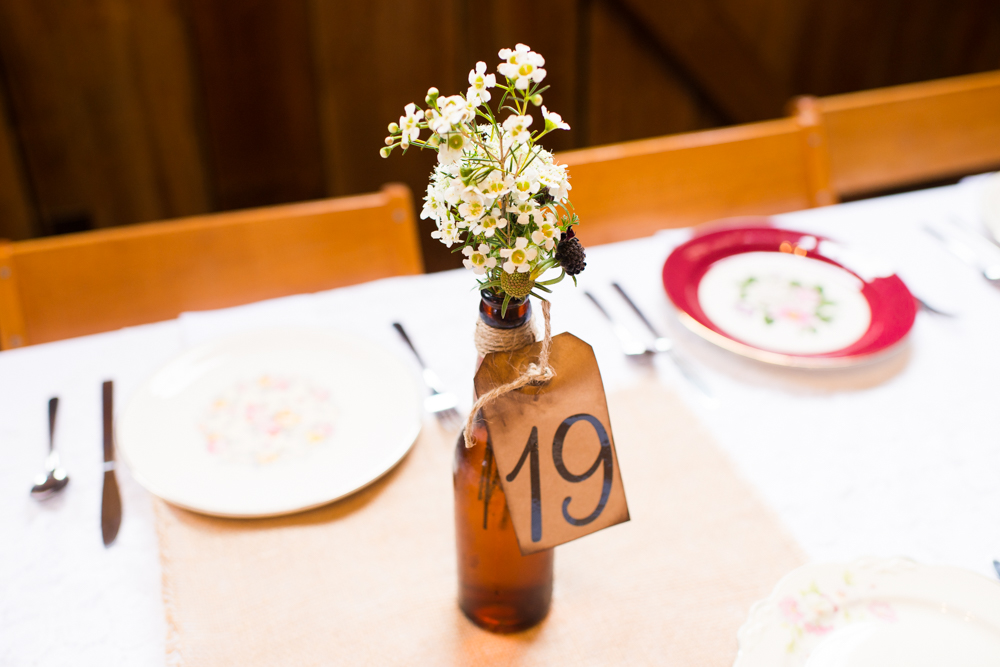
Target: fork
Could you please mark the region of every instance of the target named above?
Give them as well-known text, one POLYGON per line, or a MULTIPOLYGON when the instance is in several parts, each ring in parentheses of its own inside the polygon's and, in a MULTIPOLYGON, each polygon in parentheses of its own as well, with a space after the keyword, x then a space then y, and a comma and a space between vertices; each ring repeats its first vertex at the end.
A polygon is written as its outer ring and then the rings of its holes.
POLYGON ((619 341, 626 356, 631 357, 647 356, 662 352, 668 353, 681 374, 708 398, 714 400, 712 393, 707 386, 698 376, 683 357, 678 354, 673 348, 672 342, 664 336, 660 336, 641 312, 618 285, 614 284, 619 292, 654 334, 655 339, 653 348, 644 347, 625 327, 615 320, 591 292, 585 290, 584 293, 605 317, 611 325, 619 341))
POLYGON ((624 290, 618 282, 612 282, 612 286, 630 307, 654 337, 653 347, 652 351, 667 353, 682 375, 708 398, 713 398, 713 394, 705 382, 688 362, 686 358, 678 353, 672 341, 657 330, 651 322, 624 290))
POLYGON ((407 334, 402 324, 398 322, 393 322, 393 326, 412 352, 421 368, 423 380, 431 393, 425 398, 424 405, 425 411, 434 415, 445 428, 454 429, 461 425, 461 418, 456 408, 457 404, 457 397, 451 392, 444 389, 441 381, 437 374, 427 367, 421 356, 407 334))

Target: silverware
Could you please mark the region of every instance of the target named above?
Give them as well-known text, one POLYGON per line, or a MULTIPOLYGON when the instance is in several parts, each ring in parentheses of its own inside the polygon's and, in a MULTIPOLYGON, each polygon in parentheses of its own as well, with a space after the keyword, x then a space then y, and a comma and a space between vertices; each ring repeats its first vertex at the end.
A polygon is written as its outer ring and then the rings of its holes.
POLYGON ((104 545, 109 546, 114 542, 120 527, 122 512, 120 495, 115 475, 113 423, 113 381, 104 381, 102 388, 103 422, 104 482, 102 495, 101 526, 104 545))
POLYGON ((946 236, 930 225, 924 225, 924 231, 940 242, 955 256, 978 271, 988 282, 995 286, 1000 287, 1000 262, 989 263, 984 265, 971 247, 962 241, 950 235, 946 236))
POLYGON ((48 498, 58 493, 69 483, 69 477, 65 470, 61 468, 58 455, 54 449, 54 430, 59 400, 57 396, 49 400, 48 408, 49 416, 49 451, 45 462, 46 472, 40 474, 36 477, 34 485, 31 490, 31 495, 40 500, 48 498))
POLYGON ((931 314, 951 318, 956 316, 952 313, 942 311, 932 306, 914 294, 914 298, 920 308, 931 314))
POLYGON ((613 282, 612 286, 635 313, 654 337, 653 346, 654 351, 667 353, 682 375, 706 396, 712 399, 713 395, 708 386, 689 363, 687 359, 678 353, 670 339, 660 333, 624 290, 617 282, 613 282))
POLYGON ((633 336, 629 330, 613 319, 609 313, 591 292, 585 290, 584 293, 592 302, 608 321, 620 344, 625 355, 631 357, 646 355, 652 352, 633 336))
POLYGON ((449 429, 458 428, 461 424, 461 418, 456 408, 457 404, 457 397, 451 392, 445 390, 439 377, 431 370, 427 366, 406 332, 402 324, 394 321, 393 326, 412 352, 421 368, 423 379, 431 394, 425 399, 424 404, 425 411, 435 415, 442 425, 449 429))

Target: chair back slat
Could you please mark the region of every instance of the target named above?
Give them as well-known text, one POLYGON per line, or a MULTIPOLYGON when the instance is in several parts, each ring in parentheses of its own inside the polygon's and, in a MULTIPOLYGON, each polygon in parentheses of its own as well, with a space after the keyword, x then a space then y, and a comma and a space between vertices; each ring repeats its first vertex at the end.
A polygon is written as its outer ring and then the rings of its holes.
POLYGON ((4 348, 50 341, 170 319, 185 311, 228 307, 291 294, 313 292, 385 277, 421 273, 422 263, 409 190, 403 185, 389 185, 379 193, 201 216, 6 244, 0 251, 0 262, 9 269, 6 292, 0 284, 0 341, 4 348))
POLYGON ((713 130, 687 133, 557 154, 557 161, 570 166, 571 200, 582 221, 581 238, 588 244, 600 244, 649 235, 660 229, 687 226, 725 217, 774 214, 830 203, 824 144, 810 145, 799 119, 789 118, 713 130))
POLYGON ((853 196, 992 169, 1000 166, 1000 71, 820 98, 818 103, 828 137, 832 185, 838 194, 853 196))

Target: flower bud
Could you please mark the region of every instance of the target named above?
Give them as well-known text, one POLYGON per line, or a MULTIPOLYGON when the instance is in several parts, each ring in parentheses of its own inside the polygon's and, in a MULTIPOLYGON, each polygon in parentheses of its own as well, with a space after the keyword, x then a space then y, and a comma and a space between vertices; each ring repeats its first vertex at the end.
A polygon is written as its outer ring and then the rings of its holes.
POLYGON ((388 146, 381 148, 380 151, 379 150, 381 157, 385 158, 389 158, 392 148, 393 147, 388 146))
POLYGON ((393 122, 388 125, 388 130, 390 134, 396 134, 399 130, 400 129, 397 123, 393 122))
POLYGON ((536 94, 530 98, 531 103, 536 106, 540 106, 543 102, 543 98, 541 94, 536 94))
POLYGON ((385 138, 385 143, 387 146, 391 146, 394 142, 394 137, 390 136, 385 138))
POLYGON ((434 100, 438 99, 439 93, 438 88, 432 87, 428 90, 425 100, 429 104, 433 104, 434 100))

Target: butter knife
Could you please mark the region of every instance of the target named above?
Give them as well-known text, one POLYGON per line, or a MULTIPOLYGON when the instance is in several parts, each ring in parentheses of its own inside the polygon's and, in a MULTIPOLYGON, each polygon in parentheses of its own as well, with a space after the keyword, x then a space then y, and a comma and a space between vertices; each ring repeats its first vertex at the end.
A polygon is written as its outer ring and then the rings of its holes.
POLYGON ((103 383, 103 421, 104 481, 102 497, 101 524, 103 542, 106 547, 111 545, 115 540, 119 530, 122 512, 120 495, 115 474, 113 423, 113 382, 109 380, 103 383))

